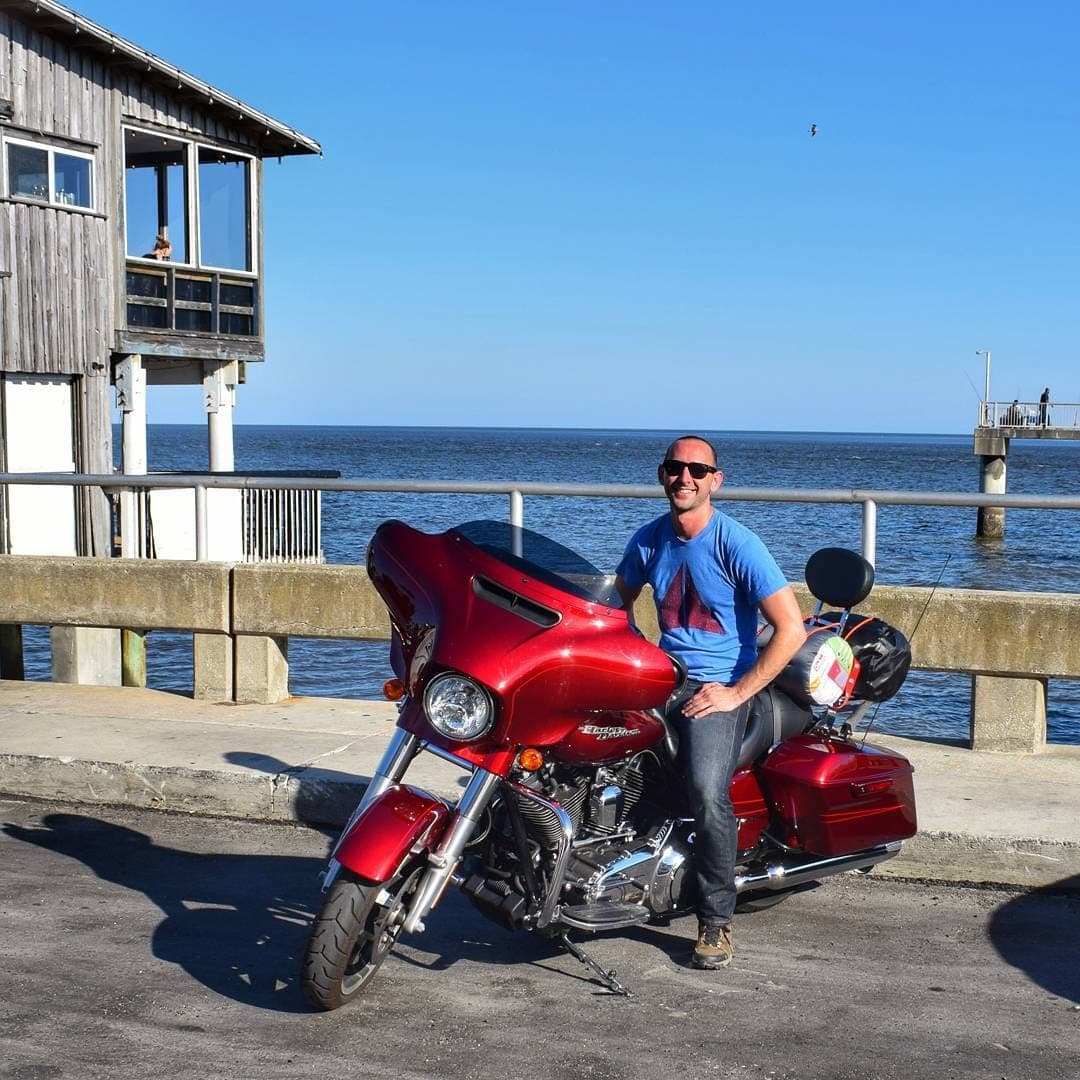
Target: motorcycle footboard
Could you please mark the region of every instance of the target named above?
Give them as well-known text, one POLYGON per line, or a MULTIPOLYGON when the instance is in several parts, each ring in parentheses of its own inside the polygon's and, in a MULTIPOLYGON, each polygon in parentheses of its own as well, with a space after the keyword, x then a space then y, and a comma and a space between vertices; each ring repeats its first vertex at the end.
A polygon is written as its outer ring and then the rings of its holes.
POLYGON ((444 830, 450 811, 446 803, 421 789, 405 786, 394 786, 384 792, 368 806, 339 843, 335 857, 343 867, 367 883, 380 884, 390 879, 411 852, 429 851, 436 845, 444 830))

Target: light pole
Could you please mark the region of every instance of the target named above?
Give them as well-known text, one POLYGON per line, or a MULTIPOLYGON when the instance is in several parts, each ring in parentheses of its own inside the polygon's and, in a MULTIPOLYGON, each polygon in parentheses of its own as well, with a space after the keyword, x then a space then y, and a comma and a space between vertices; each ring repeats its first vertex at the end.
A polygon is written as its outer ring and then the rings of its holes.
POLYGON ((990 382, 990 374, 991 354, 989 349, 976 350, 976 355, 982 355, 985 359, 985 377, 983 406, 984 424, 989 424, 990 382))

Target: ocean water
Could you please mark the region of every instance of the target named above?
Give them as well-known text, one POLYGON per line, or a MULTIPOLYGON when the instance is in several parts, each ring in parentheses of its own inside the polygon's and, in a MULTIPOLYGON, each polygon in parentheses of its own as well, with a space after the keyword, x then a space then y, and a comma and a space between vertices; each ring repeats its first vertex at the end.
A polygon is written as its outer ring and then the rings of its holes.
MULTIPOLYGON (((575 483, 651 483, 664 448, 675 432, 238 425, 235 431, 236 462, 242 470, 336 470, 348 478, 528 480, 575 483)), ((974 508, 879 507, 877 577, 883 583, 1080 593, 1079 511, 1007 511, 1007 536, 1001 541, 976 540, 974 508)), ((979 470, 970 436, 733 432, 712 432, 728 487, 841 488, 977 491, 979 470)), ((324 549, 328 563, 361 563, 374 526, 392 516, 433 532, 476 517, 506 518, 509 501, 503 496, 326 493, 323 499, 324 549)), ((530 497, 525 500, 525 524, 575 548, 601 568, 613 568, 634 528, 664 511, 665 501, 530 497)), ((860 546, 860 507, 729 502, 721 508, 760 533, 791 580, 801 580, 806 558, 821 545, 860 546)), ((388 672, 386 643, 291 640, 290 683, 293 693, 353 697, 376 697, 388 672)), ((879 709, 874 728, 898 734, 964 739, 968 732, 969 678, 914 672, 899 695, 879 709)), ((1080 473, 1080 443, 1014 442, 1010 446, 1008 488, 1011 493, 1075 494, 1080 473)), ((150 426, 150 470, 205 470, 207 450, 205 426, 150 426)), ((155 633, 149 638, 149 681, 154 687, 191 691, 190 635, 155 633)), ((1049 684, 1049 733, 1052 741, 1080 743, 1080 684, 1057 679, 1049 684)), ((27 650, 31 676, 47 677, 47 648, 37 640, 27 650)))

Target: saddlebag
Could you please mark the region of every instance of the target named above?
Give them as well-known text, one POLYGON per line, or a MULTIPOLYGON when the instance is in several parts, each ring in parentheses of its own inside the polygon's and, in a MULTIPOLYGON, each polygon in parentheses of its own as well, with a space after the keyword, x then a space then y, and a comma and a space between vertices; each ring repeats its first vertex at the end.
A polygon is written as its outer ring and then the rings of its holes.
POLYGON ((882 748, 802 734, 783 743, 762 763, 760 781, 788 832, 783 841, 815 855, 831 856, 848 854, 886 843, 911 837, 917 831, 912 766, 905 758, 882 748))

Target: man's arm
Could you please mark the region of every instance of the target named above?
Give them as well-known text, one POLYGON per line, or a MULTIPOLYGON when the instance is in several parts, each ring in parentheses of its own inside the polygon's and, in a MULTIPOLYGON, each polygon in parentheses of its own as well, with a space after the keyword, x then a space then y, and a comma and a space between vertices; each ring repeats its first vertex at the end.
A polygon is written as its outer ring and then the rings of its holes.
POLYGON ((615 588, 621 599, 631 625, 636 627, 633 610, 634 604, 642 590, 643 586, 639 586, 635 589, 628 584, 620 575, 616 575, 615 582, 615 588))
POLYGON ((760 652, 753 666, 733 685, 728 687, 718 683, 707 683, 683 706, 683 714, 690 718, 695 718, 719 711, 732 711, 748 700, 776 677, 804 642, 806 635, 801 612, 791 586, 787 585, 762 601, 759 606, 765 618, 775 629, 769 642, 760 652))

